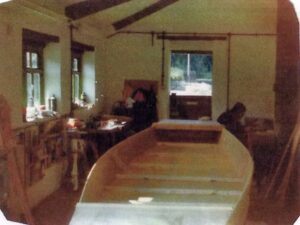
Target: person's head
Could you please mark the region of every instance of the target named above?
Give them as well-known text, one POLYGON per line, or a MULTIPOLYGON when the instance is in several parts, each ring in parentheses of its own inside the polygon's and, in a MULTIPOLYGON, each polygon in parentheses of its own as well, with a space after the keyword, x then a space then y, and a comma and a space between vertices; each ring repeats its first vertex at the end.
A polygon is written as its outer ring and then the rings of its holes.
POLYGON ((246 111, 246 107, 245 106, 243 103, 237 102, 232 108, 230 111, 239 119, 241 119, 244 115, 246 111))

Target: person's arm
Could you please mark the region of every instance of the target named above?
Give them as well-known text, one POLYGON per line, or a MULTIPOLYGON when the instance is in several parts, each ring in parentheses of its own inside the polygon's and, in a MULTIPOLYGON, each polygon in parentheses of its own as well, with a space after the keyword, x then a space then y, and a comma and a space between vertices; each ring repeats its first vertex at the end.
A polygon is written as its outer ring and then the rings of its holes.
POLYGON ((231 122, 231 120, 229 116, 229 113, 227 112, 222 113, 218 118, 217 121, 218 122, 221 124, 225 125, 231 122))

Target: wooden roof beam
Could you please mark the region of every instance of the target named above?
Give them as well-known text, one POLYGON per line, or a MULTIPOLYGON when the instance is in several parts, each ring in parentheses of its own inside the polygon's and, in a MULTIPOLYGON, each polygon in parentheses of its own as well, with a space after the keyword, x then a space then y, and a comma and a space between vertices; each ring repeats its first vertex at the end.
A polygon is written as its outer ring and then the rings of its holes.
POLYGON ((121 29, 146 17, 174 3, 179 0, 161 0, 157 2, 135 13, 125 18, 113 23, 114 28, 117 30, 121 29))
POLYGON ((65 8, 65 15, 70 18, 74 20, 76 20, 84 17, 115 6, 119 5, 126 2, 131 1, 129 0, 85 0, 87 1, 80 2, 70 5, 65 8))
POLYGON ((174 41, 183 41, 181 40, 188 41, 197 41, 201 40, 206 41, 218 41, 227 40, 227 37, 225 36, 199 36, 193 35, 195 36, 187 35, 163 35, 161 34, 157 36, 158 39, 162 39, 174 41))

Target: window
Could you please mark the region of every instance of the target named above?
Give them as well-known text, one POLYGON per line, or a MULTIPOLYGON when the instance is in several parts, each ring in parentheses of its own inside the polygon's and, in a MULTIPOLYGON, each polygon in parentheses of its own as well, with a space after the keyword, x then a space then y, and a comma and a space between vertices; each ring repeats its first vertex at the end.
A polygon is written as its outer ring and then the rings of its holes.
POLYGON ((74 41, 72 41, 72 60, 71 64, 72 68, 72 108, 74 109, 78 107, 87 107, 89 104, 92 96, 90 92, 93 88, 94 83, 90 83, 91 70, 90 65, 91 63, 87 56, 89 55, 88 52, 94 52, 94 47, 74 41))
POLYGON ((25 95, 26 117, 26 121, 33 121, 36 117, 37 111, 40 106, 44 102, 43 95, 43 57, 43 47, 38 45, 26 44, 23 51, 24 65, 24 75, 25 95))
POLYGON ((26 91, 26 106, 29 107, 38 107, 41 103, 42 98, 41 94, 42 82, 42 76, 43 72, 42 63, 42 56, 41 52, 39 48, 35 48, 28 49, 28 47, 25 51, 25 60, 26 64, 25 69, 26 91))
POLYGON ((81 72, 82 74, 81 65, 82 65, 81 58, 81 54, 77 54, 73 53, 72 56, 72 103, 79 105, 80 103, 81 84, 81 72))
POLYGON ((170 94, 182 95, 197 96, 212 96, 212 53, 208 52, 183 52, 175 51, 171 53, 171 60, 170 83, 170 94))
POLYGON ((46 85, 45 78, 44 55, 44 51, 46 47, 51 42, 59 42, 59 38, 55 36, 50 35, 33 31, 27 29, 23 29, 22 37, 23 39, 23 66, 24 102, 25 114, 23 118, 27 121, 32 121, 36 119, 41 116, 41 112, 45 107, 44 86, 46 85))

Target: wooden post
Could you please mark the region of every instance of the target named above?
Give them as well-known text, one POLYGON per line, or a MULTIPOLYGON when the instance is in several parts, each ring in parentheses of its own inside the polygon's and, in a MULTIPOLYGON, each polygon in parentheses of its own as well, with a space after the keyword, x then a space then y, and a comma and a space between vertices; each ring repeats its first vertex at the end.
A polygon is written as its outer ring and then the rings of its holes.
POLYGON ((161 84, 162 90, 165 86, 165 82, 164 84, 165 80, 165 32, 162 32, 162 55, 161 70, 161 84))

